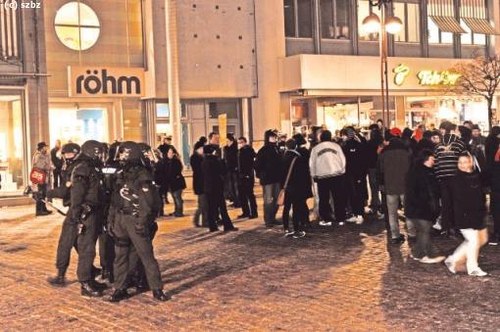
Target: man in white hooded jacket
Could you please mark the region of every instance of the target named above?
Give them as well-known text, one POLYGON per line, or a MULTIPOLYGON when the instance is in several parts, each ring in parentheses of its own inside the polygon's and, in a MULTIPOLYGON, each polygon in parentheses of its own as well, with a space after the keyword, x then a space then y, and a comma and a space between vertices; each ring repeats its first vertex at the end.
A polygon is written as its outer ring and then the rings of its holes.
POLYGON ((319 214, 322 220, 321 225, 332 225, 333 219, 332 211, 330 203, 330 194, 333 199, 335 218, 338 224, 344 224, 346 217, 346 194, 344 191, 346 161, 345 156, 340 146, 332 141, 332 135, 330 131, 326 130, 320 134, 320 143, 311 150, 310 164, 310 170, 313 180, 317 183, 319 199, 319 214))

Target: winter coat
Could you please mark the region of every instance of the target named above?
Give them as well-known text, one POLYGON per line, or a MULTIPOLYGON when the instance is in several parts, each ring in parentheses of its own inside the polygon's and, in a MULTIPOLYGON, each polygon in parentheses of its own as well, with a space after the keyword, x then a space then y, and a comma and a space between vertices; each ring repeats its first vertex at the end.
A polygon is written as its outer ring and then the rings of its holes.
POLYGON ((435 148, 435 144, 430 140, 426 138, 422 138, 416 145, 415 149, 413 152, 413 153, 415 157, 418 156, 419 153, 424 150, 429 150, 433 152, 435 148))
POLYGON ((403 195, 405 192, 405 184, 407 173, 411 164, 411 153, 406 148, 400 138, 394 138, 390 140, 389 145, 384 149, 379 157, 378 171, 380 184, 384 186, 385 193, 389 195, 403 195))
POLYGON ((367 173, 367 167, 368 161, 366 147, 366 143, 359 141, 355 139, 350 139, 345 142, 342 148, 346 159, 346 175, 353 178, 357 179, 364 178, 367 173))
POLYGON ((234 143, 230 146, 226 146, 223 148, 224 156, 224 160, 226 164, 227 170, 227 171, 231 172, 235 172, 237 171, 238 163, 238 148, 236 143, 234 143))
POLYGON ((60 152, 60 149, 56 148, 52 148, 50 152, 52 165, 53 165, 55 169, 60 171, 62 169, 63 165, 63 160, 60 156, 60 154, 58 157, 58 152, 60 152))
POLYGON ((461 153, 466 150, 465 144, 455 135, 448 134, 443 137, 443 141, 436 145, 434 152, 436 157, 435 172, 436 176, 438 180, 452 177, 456 174, 457 168, 458 158, 461 153))
POLYGON ((166 159, 160 159, 156 164, 154 167, 154 180, 156 185, 159 186, 159 193, 162 195, 168 192, 166 178, 166 159))
POLYGON ((204 157, 195 152, 190 158, 190 164, 192 169, 193 175, 193 189, 195 194, 198 195, 202 195, 204 192, 204 179, 202 167, 202 164, 204 157))
POLYGON ((284 155, 284 171, 282 181, 282 186, 284 186, 292 161, 297 158, 294 164, 286 190, 286 195, 288 195, 293 199, 291 201, 305 199, 312 197, 312 186, 308 163, 306 158, 301 155, 297 150, 287 150, 284 155))
POLYGON ((255 168, 256 174, 260 181, 261 185, 265 185, 277 183, 280 183, 283 169, 282 162, 282 157, 278 150, 277 144, 266 143, 258 152, 256 157, 255 164, 255 168))
POLYGON ((469 228, 478 229, 482 229, 486 227, 485 223, 486 211, 486 200, 485 195, 482 190, 481 180, 479 174, 475 172, 471 173, 468 173, 458 170, 455 177, 454 176, 451 182, 451 187, 453 202, 453 207, 455 223, 455 226, 460 229, 465 229, 469 228))
POLYGON ((182 174, 183 166, 181 162, 178 158, 175 157, 171 159, 166 158, 165 170, 165 174, 166 186, 167 190, 173 192, 187 188, 186 187, 186 183, 183 175, 182 174))
POLYGON ((376 169, 377 165, 378 158, 378 154, 380 145, 379 143, 372 140, 367 141, 366 150, 366 157, 365 155, 366 161, 366 167, 369 169, 376 169))
POLYGON ((32 166, 38 168, 42 170, 46 173, 46 184, 50 183, 50 175, 51 167, 50 154, 48 153, 44 154, 37 150, 33 156, 32 162, 32 166))
POLYGON ((434 222, 440 213, 439 196, 439 186, 432 168, 427 167, 422 164, 411 167, 407 175, 404 205, 405 205, 405 216, 408 218, 421 219, 434 222))
POLYGON ((204 193, 208 195, 223 195, 224 184, 225 168, 220 159, 215 155, 210 154, 204 156, 202 163, 203 180, 204 193))
POLYGON ((237 163, 238 168, 238 172, 239 178, 254 179, 255 169, 254 169, 256 153, 252 147, 248 145, 245 146, 238 150, 238 165, 237 163))
POLYGON ((345 174, 346 170, 346 159, 342 149, 337 143, 325 141, 318 144, 311 150, 311 154, 309 162, 311 176, 315 179, 325 179, 345 174))

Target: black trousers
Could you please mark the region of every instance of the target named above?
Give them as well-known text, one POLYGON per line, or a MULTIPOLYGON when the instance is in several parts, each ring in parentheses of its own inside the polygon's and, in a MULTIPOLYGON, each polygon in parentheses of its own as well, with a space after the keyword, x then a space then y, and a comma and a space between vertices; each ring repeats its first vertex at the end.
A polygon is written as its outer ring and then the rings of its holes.
POLYGON ((56 169, 53 170, 53 188, 56 188, 62 185, 61 169, 56 168, 56 169))
POLYGON ((153 246, 151 238, 137 234, 135 229, 136 217, 130 215, 118 214, 115 219, 113 233, 115 236, 115 251, 116 255, 114 263, 114 275, 115 279, 114 286, 115 289, 124 289, 130 269, 130 254, 133 245, 138 255, 143 264, 149 287, 154 290, 163 288, 163 285, 158 263, 154 256, 153 246))
POLYGON ((47 211, 46 205, 42 200, 46 199, 47 188, 47 184, 38 184, 38 186, 37 184, 38 190, 35 194, 34 192, 34 197, 36 200, 36 213, 47 211))
MULTIPOLYGON (((93 264, 96 254, 97 230, 97 221, 100 216, 96 213, 91 213, 85 221, 83 221, 84 229, 82 233, 77 235, 78 260, 77 273, 78 280, 81 282, 86 282, 91 280, 94 278, 93 273, 93 264)), ((67 214, 70 214, 69 210, 67 214)))
POLYGON ((440 185, 441 201, 442 206, 441 213, 441 218, 442 216, 441 222, 442 230, 447 231, 455 227, 453 207, 453 200, 452 195, 451 182, 452 178, 450 177, 444 179, 440 179, 439 184, 440 185))
MULTIPOLYGON (((146 282, 147 278, 144 265, 140 259, 140 258, 135 247, 132 245, 130 249, 129 260, 129 267, 128 278, 135 279, 137 281, 146 282)), ((156 222, 151 222, 150 227, 149 233, 149 237, 152 242, 158 230, 158 226, 156 222)))
POLYGON ((321 218, 326 221, 332 221, 332 209, 330 203, 330 195, 333 199, 335 218, 337 222, 344 222, 346 218, 346 196, 347 196, 345 184, 345 176, 343 175, 317 180, 319 200, 319 213, 321 218))
POLYGON ((56 258, 56 267, 60 274, 65 274, 70 263, 71 251, 73 247, 77 248, 78 227, 77 223, 73 222, 68 214, 64 220, 61 231, 58 244, 56 258))
POLYGON ((497 236, 500 236, 500 192, 494 192, 492 191, 490 195, 490 213, 492 214, 494 223, 493 226, 493 234, 497 236))
POLYGON ((198 195, 198 204, 197 209, 193 217, 193 224, 196 226, 208 227, 208 215, 209 214, 208 207, 208 200, 207 195, 203 194, 199 194, 201 195, 198 195), (201 223, 200 220, 200 216, 201 218, 201 223))
POLYGON ((234 227, 232 223, 228 214, 223 192, 217 193, 206 193, 208 200, 208 221, 210 230, 214 230, 218 229, 217 222, 218 217, 220 216, 224 226, 224 230, 228 230, 234 227))
POLYGON ((254 192, 254 178, 241 178, 239 181, 239 193, 242 212, 245 215, 254 216, 258 215, 256 199, 254 192))
POLYGON ((364 215, 364 204, 366 192, 367 188, 366 189, 367 184, 365 179, 352 176, 346 176, 349 193, 349 204, 354 215, 364 215))
POLYGON ((293 209, 292 216, 292 220, 295 232, 304 230, 303 229, 302 225, 309 223, 309 210, 306 202, 306 198, 297 198, 285 193, 285 199, 283 212, 282 219, 285 232, 289 230, 289 221, 290 209, 293 209))

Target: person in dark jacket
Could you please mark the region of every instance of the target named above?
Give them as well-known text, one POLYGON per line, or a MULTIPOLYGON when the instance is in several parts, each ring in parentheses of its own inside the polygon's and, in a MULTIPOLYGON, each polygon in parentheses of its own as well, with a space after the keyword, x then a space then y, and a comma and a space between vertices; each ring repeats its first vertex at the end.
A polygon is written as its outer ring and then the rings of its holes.
POLYGON ((238 146, 237 165, 239 184, 238 192, 239 192, 242 211, 242 215, 238 216, 238 218, 248 218, 253 219, 258 217, 256 198, 254 192, 255 175, 254 162, 256 154, 253 148, 248 143, 246 137, 240 137, 238 140, 238 146))
POLYGON ((56 140, 54 148, 52 148, 50 152, 52 165, 53 167, 53 188, 57 188, 61 183, 62 179, 61 177, 61 173, 64 162, 61 155, 61 142, 60 140, 56 140))
POLYGON ((279 224, 276 219, 276 214, 278 210, 277 199, 281 188, 282 164, 282 159, 277 146, 277 133, 271 130, 266 130, 264 138, 265 142, 263 147, 258 151, 255 162, 255 168, 257 177, 260 179, 260 182, 263 187, 264 201, 264 220, 266 227, 270 228, 275 225, 279 224))
POLYGON ((205 146, 204 147, 204 158, 202 164, 202 168, 204 184, 204 192, 207 197, 208 205, 208 222, 210 232, 218 231, 217 220, 220 214, 224 227, 224 231, 234 231, 238 230, 232 223, 228 214, 223 193, 224 185, 223 178, 224 180, 225 171, 223 163, 217 155, 217 150, 215 145, 210 144, 205 146))
POLYGON ((406 147, 408 151, 409 151, 413 154, 415 153, 417 142, 412 136, 413 135, 413 131, 409 128, 404 128, 401 135, 401 139, 406 147))
POLYGON ((183 205, 182 192, 186 187, 186 183, 183 175, 182 174, 183 167, 182 163, 176 155, 173 146, 167 150, 167 156, 165 168, 165 176, 166 188, 171 194, 174 200, 175 210, 174 212, 170 214, 176 217, 180 217, 184 216, 183 211, 183 205))
POLYGON ((492 167, 495 161, 495 156, 498 150, 500 143, 500 127, 498 126, 493 126, 490 133, 486 138, 485 143, 485 150, 486 162, 487 168, 488 168, 492 167))
POLYGON ((494 161, 489 170, 489 185, 491 190, 490 195, 490 212, 493 218, 493 233, 489 241, 489 245, 498 245, 500 242, 500 148, 496 154, 494 161))
POLYGON ((295 238, 300 238, 306 235, 302 227, 303 224, 309 224, 309 211, 306 202, 308 198, 312 197, 311 180, 308 160, 301 155, 297 150, 297 144, 295 140, 291 139, 286 142, 287 149, 284 155, 284 161, 283 185, 285 189, 285 199, 283 213, 283 223, 285 236, 291 235, 295 238), (294 231, 290 233, 289 226, 289 219, 290 209, 294 210, 292 216, 294 231))
POLYGON ((227 171, 225 179, 225 197, 231 201, 233 207, 238 208, 241 206, 239 201, 238 184, 238 148, 236 140, 233 134, 227 134, 227 145, 223 149, 224 162, 225 162, 227 171))
MULTIPOLYGON (((292 137, 295 141, 297 143, 297 147, 296 149, 304 160, 306 161, 307 165, 309 165, 310 157, 310 151, 306 146, 307 142, 305 137, 302 133, 297 133, 292 137)), ((310 185, 311 195, 313 195, 312 191, 313 185, 312 179, 309 166, 307 168, 307 177, 310 185)), ((311 225, 309 219, 309 214, 308 217, 301 220, 303 228, 306 229, 311 225)))
POLYGON ((423 132, 422 137, 417 144, 416 144, 414 153, 414 157, 417 157, 420 153, 421 151, 425 150, 429 150, 434 151, 435 145, 432 141, 432 135, 433 135, 432 131, 427 130, 423 132))
POLYGON ((407 220, 411 220, 416 230, 416 242, 412 248, 412 257, 417 260, 423 263, 437 263, 441 262, 446 258, 443 256, 436 256, 435 251, 431 243, 430 234, 431 226, 440 214, 439 197, 439 186, 435 177, 433 170, 435 159, 432 150, 422 150, 417 157, 414 164, 410 169, 407 176, 405 195, 405 215, 407 220))
POLYGON ((370 138, 367 143, 367 152, 366 150, 367 163, 369 182, 371 194, 370 209, 370 213, 376 214, 378 218, 380 217, 381 207, 380 193, 379 186, 377 179, 377 163, 379 154, 382 149, 383 145, 383 137, 381 131, 376 124, 371 130, 370 134, 370 138))
MULTIPOLYGON (((398 208, 400 204, 404 204, 405 183, 408 170, 411 164, 411 154, 399 137, 394 137, 389 141, 389 145, 384 149, 379 157, 378 166, 379 182, 383 187, 383 191, 386 196, 387 210, 388 217, 391 234, 391 240, 392 244, 400 244, 405 241, 405 237, 400 234, 398 218, 398 208)), ((415 233, 411 223, 407 221, 407 225, 409 229, 409 233, 415 233)), ((394 127, 390 132, 395 132, 394 127)))
POLYGON ((445 263, 450 272, 455 273, 463 269, 463 264, 465 261, 465 269, 470 276, 482 277, 488 275, 478 265, 479 252, 481 247, 486 244, 488 235, 486 225, 486 197, 482 190, 482 184, 479 174, 473 170, 473 157, 467 152, 460 155, 458 161, 458 170, 455 176, 451 182, 451 190, 453 197, 453 211, 455 219, 455 224, 462 234, 465 240, 445 261, 445 263))
POLYGON ((202 168, 203 157, 204 155, 203 151, 204 143, 199 141, 195 144, 193 153, 190 159, 190 163, 193 173, 193 190, 195 194, 198 198, 198 202, 197 209, 194 215, 193 219, 193 223, 195 227, 201 227, 199 226, 208 227, 208 207, 207 198, 204 192, 204 178, 202 168), (199 221, 201 216, 201 222, 199 221))
POLYGON ((363 224, 364 204, 367 197, 366 178, 368 171, 367 165, 366 142, 360 138, 352 127, 347 127, 346 130, 347 139, 342 147, 346 160, 346 177, 349 193, 349 202, 353 216, 346 221, 351 222, 355 222, 358 224, 363 224))

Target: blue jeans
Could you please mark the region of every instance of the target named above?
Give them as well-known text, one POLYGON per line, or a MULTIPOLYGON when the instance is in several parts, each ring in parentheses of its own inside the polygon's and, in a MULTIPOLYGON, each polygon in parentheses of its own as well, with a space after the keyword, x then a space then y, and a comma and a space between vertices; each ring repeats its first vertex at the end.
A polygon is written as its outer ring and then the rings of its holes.
POLYGON ((264 207, 264 220, 266 225, 271 225, 276 222, 276 216, 278 209, 277 200, 281 187, 280 183, 272 183, 274 184, 263 185, 264 207))
POLYGON ((175 209, 174 214, 176 216, 182 216, 183 214, 183 204, 182 193, 183 189, 171 192, 172 196, 174 200, 175 209))

